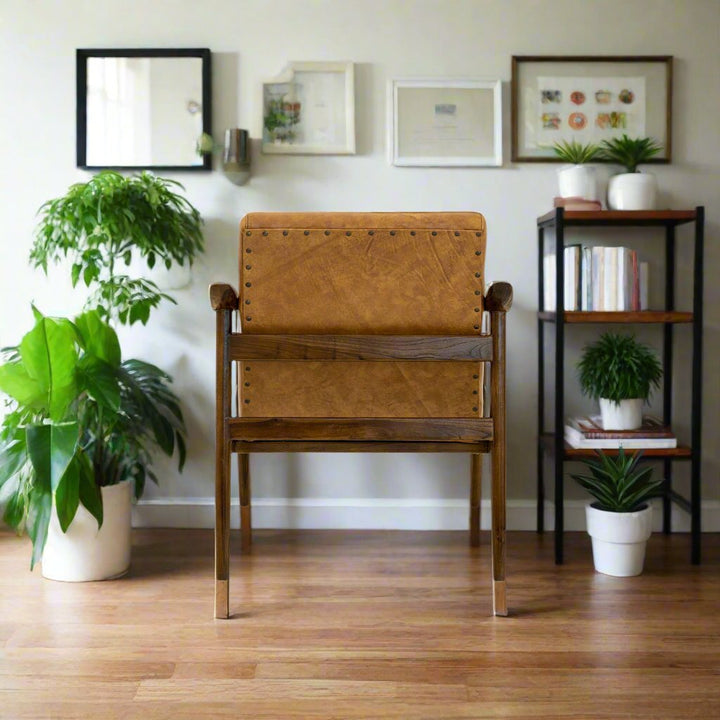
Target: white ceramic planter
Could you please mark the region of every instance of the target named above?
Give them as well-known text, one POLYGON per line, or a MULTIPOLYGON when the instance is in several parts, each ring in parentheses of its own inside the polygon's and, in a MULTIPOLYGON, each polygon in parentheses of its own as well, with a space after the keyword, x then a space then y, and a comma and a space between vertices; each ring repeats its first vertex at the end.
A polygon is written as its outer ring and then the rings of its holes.
POLYGON ((559 193, 560 197, 577 197, 589 200, 596 200, 598 196, 597 189, 596 168, 586 165, 571 165, 562 167, 558 171, 558 179, 559 193))
POLYGON ((103 524, 99 531, 96 519, 80 504, 75 517, 65 534, 62 531, 53 505, 47 540, 42 559, 42 573, 45 578, 70 582, 77 582, 110 579, 126 573, 130 563, 132 482, 126 481, 119 484, 101 488, 103 500, 103 524))
POLYGON ((638 398, 622 400, 618 403, 605 398, 599 399, 603 428, 606 430, 633 430, 642 427, 642 416, 643 398, 638 398))
POLYGON ((610 177, 608 185, 608 207, 613 210, 651 210, 655 208, 657 189, 656 179, 654 175, 645 173, 624 173, 610 177))
POLYGON ((594 508, 589 503, 586 507, 587 530, 592 540, 593 556, 595 568, 598 572, 611 576, 624 577, 639 575, 643 568, 647 541, 652 533, 652 507, 648 505, 643 509, 635 512, 625 513, 608 512, 594 508))

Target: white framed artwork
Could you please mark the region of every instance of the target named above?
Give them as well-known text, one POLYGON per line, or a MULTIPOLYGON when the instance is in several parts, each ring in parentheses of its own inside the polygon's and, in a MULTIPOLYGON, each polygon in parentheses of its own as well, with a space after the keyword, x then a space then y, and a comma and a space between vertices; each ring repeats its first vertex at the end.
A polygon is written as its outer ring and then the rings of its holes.
POLYGON ((389 160, 395 166, 437 166, 441 167, 502 166, 502 93, 500 80, 447 79, 392 79, 388 87, 388 138, 389 160))
POLYGON ((263 82, 262 87, 263 128, 262 151, 267 154, 355 154, 354 67, 352 62, 291 62, 279 76, 263 82))

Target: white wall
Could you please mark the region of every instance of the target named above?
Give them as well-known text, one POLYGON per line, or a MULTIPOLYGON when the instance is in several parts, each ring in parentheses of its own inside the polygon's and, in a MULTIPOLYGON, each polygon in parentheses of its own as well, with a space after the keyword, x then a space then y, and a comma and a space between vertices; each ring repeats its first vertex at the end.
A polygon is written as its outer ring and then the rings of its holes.
MULTIPOLYGON (((207 283, 218 280, 235 281, 237 224, 244 212, 266 210, 481 210, 489 224, 488 278, 508 280, 515 286, 515 304, 509 319, 509 489, 511 525, 532 527, 535 473, 536 395, 536 216, 548 210, 555 191, 555 165, 514 165, 509 162, 509 63, 512 54, 674 54, 674 164, 656 168, 665 203, 673 209, 707 205, 704 431, 704 488, 713 509, 720 497, 717 410, 720 393, 716 360, 720 346, 718 223, 720 216, 719 50, 720 4, 714 0, 461 0, 138 0, 0 0, 0 85, 2 89, 0 199, 3 222, 0 244, 0 346, 16 342, 31 323, 31 299, 45 312, 68 314, 79 308, 83 294, 70 291, 66 272, 54 271, 48 280, 26 263, 38 206, 88 175, 75 168, 75 49, 79 47, 209 47, 213 52, 214 136, 231 126, 247 127, 254 138, 261 137, 260 80, 277 74, 289 60, 351 60, 356 63, 357 156, 351 157, 262 156, 254 142, 252 180, 239 189, 219 174, 175 174, 205 219, 207 251, 186 287, 175 293, 180 305, 157 311, 149 327, 122 332, 124 353, 156 362, 175 376, 177 391, 184 400, 191 440, 186 471, 181 475, 164 462, 162 487, 150 489, 139 522, 212 522, 208 511, 213 485, 213 318, 207 302, 207 283), (502 168, 449 169, 393 168, 385 161, 386 83, 391 77, 501 77, 504 85, 505 164, 502 168)), ((465 522, 468 456, 300 455, 253 457, 254 495, 261 499, 256 516, 263 523, 376 524, 429 527, 460 526, 465 522), (296 498, 292 508, 278 498, 296 498)), ((568 383, 570 409, 591 409, 568 383)), ((589 332, 581 327, 567 357, 572 360, 589 332)), ((688 254, 683 254, 679 273, 688 271, 688 254)), ((688 370, 686 352, 679 371, 688 370)), ((581 498, 573 487, 567 496, 581 498)))

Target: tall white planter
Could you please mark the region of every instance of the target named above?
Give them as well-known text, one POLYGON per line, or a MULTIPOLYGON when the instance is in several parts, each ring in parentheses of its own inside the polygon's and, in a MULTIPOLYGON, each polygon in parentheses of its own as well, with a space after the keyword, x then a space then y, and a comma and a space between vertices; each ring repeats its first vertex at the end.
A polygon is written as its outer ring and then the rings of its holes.
POLYGON ((103 503, 103 524, 99 531, 96 519, 80 504, 75 517, 66 533, 62 532, 54 505, 48 531, 48 536, 42 559, 42 573, 45 578, 70 582, 77 582, 110 579, 126 573, 130 565, 132 481, 125 482, 101 488, 103 503))
POLYGON ((628 399, 622 400, 618 403, 606 398, 599 399, 601 413, 602 425, 605 430, 634 430, 642 427, 642 416, 643 398, 638 398, 628 399))
POLYGON ((624 173, 610 177, 608 185, 608 207, 613 210, 651 210, 655 209, 657 189, 656 179, 654 175, 646 173, 624 173))
POLYGON ((647 542, 652 532, 652 509, 649 505, 639 511, 627 513, 610 512, 597 509, 588 504, 586 508, 587 530, 592 540, 593 556, 595 568, 600 573, 620 577, 634 576, 641 574, 644 563, 647 542))
POLYGON ((596 200, 598 195, 597 188, 596 170, 595 167, 584 165, 571 165, 562 167, 558 171, 558 177, 559 195, 564 198, 569 197, 577 197, 589 200, 596 200))

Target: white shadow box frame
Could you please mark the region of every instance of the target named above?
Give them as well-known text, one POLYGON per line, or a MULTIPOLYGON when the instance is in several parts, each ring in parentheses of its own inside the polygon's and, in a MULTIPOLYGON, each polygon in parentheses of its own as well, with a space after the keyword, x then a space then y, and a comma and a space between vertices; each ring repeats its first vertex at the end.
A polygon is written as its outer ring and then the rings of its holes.
POLYGON ((500 80, 451 79, 392 79, 388 87, 388 146, 390 163, 397 166, 430 166, 447 167, 502 166, 502 88, 500 80))
POLYGON ((319 154, 342 155, 355 154, 354 64, 350 62, 291 62, 279 76, 262 82, 262 111, 262 151, 266 154, 319 154))

